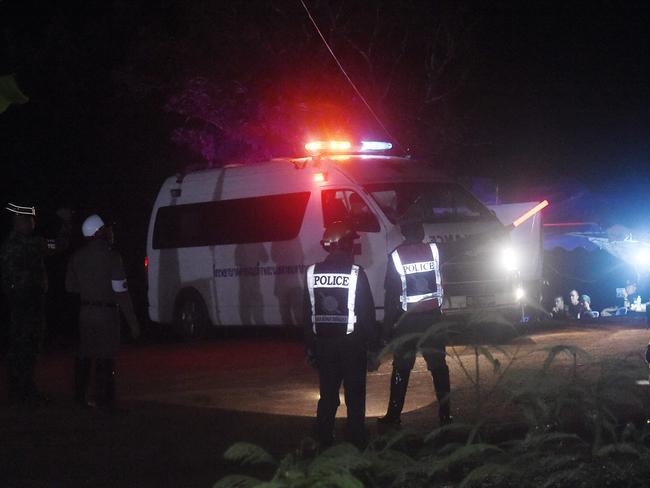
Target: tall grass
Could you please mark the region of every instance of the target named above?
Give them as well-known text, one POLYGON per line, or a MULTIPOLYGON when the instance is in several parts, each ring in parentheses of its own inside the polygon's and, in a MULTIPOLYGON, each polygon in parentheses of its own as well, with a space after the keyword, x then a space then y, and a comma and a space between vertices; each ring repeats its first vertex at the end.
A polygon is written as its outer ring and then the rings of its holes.
MULTIPOLYGON (((444 333, 454 345, 449 348, 450 359, 456 362, 470 383, 475 404, 467 418, 424 434, 404 429, 373 437, 363 451, 345 442, 320 452, 313 440, 307 439, 295 450, 278 460, 259 446, 239 442, 226 451, 225 458, 242 466, 249 474, 227 476, 216 483, 215 488, 246 487, 414 487, 437 486, 468 488, 473 487, 650 487, 650 429, 645 421, 646 393, 634 381, 648 373, 640 355, 614 359, 596 360, 585 351, 571 345, 559 345, 543 351, 545 359, 537 369, 515 367, 521 348, 517 345, 502 347, 504 334, 515 337, 504 321, 481 317, 463 322, 436 324, 418 338, 409 338, 416 348, 424 351, 429 339, 444 333), (499 412, 509 411, 505 418, 494 409, 484 408, 489 404, 500 404, 499 412), (486 372, 479 367, 484 357, 490 367, 486 372), (468 348, 471 354, 463 354, 461 348, 468 348)), ((402 337, 385 348, 385 356, 401 343, 402 337)))

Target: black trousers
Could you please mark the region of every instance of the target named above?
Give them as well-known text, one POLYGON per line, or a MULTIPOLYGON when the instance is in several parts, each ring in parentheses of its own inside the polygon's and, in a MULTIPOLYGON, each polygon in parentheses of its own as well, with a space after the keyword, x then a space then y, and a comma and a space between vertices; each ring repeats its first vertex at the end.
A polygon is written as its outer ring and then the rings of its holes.
POLYGON ((15 400, 24 400, 37 393, 34 376, 37 357, 41 347, 45 331, 44 314, 44 295, 37 293, 12 297, 8 300, 11 314, 11 320, 9 336, 9 346, 6 358, 10 397, 15 400))
POLYGON ((366 438, 365 421, 366 378, 367 359, 365 346, 355 337, 345 336, 339 337, 317 338, 315 345, 320 385, 320 398, 317 409, 317 426, 319 441, 326 445, 333 441, 334 425, 336 412, 339 405, 339 390, 343 382, 345 401, 347 408, 347 432, 348 438, 352 443, 362 444, 366 438))
POLYGON ((97 406, 109 408, 110 409, 115 407, 116 394, 115 391, 115 358, 93 358, 78 356, 75 361, 75 401, 81 405, 88 405, 88 389, 90 381, 91 371, 94 363, 95 367, 96 399, 97 406))
MULTIPOLYGON (((435 391, 439 404, 439 416, 444 419, 450 416, 449 396, 450 390, 450 380, 449 369, 446 362, 446 338, 442 336, 434 336, 421 346, 421 353, 431 374, 435 391)), ((417 352, 416 347, 418 338, 404 344, 396 350, 394 354, 390 396, 388 411, 389 416, 399 417, 402 411, 411 372, 414 366, 417 352)), ((437 313, 429 313, 413 314, 403 319, 400 325, 400 330, 395 331, 397 336, 412 333, 423 333, 430 327, 441 320, 441 314, 437 313)))

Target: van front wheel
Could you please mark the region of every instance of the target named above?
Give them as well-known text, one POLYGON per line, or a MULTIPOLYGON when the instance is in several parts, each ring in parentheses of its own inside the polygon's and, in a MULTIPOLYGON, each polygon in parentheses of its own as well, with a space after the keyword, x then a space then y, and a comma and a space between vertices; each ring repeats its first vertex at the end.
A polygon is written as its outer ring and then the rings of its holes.
POLYGON ((195 292, 186 292, 181 295, 178 300, 175 309, 175 318, 174 322, 176 330, 183 340, 195 342, 204 339, 209 325, 209 320, 205 304, 201 297, 195 292))

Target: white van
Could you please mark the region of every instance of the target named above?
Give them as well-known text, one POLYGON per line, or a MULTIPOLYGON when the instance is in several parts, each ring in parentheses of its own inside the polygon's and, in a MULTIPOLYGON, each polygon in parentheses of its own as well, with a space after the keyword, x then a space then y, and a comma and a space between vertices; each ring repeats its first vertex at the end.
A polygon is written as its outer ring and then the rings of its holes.
MULTIPOLYGON (((383 316, 383 287, 388 254, 403 240, 395 219, 415 199, 426 204, 428 215, 425 229, 429 240, 439 242, 454 240, 461 236, 485 232, 501 226, 494 213, 462 187, 451 180, 442 178, 431 166, 406 158, 373 154, 339 155, 273 159, 266 162, 203 170, 168 178, 161 187, 151 214, 147 244, 149 317, 155 322, 176 324, 186 336, 201 336, 209 325, 298 325, 302 319, 304 271, 309 264, 322 260, 325 254, 319 243, 325 226, 334 221, 350 219, 362 238, 356 261, 366 269, 380 320, 383 316)), ((511 262, 502 263, 506 250, 492 247, 442 264, 445 309, 447 313, 480 309, 519 310, 522 293, 520 280, 511 262)))

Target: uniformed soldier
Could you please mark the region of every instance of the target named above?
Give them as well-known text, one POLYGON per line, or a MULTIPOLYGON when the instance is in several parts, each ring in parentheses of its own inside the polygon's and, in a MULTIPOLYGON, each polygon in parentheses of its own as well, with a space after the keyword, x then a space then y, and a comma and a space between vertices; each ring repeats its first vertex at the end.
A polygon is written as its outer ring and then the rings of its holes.
MULTIPOLYGON (((424 233, 421 209, 413 204, 400 220, 400 228, 405 240, 389 255, 385 285, 385 314, 383 332, 385 340, 409 334, 422 333, 441 320, 441 312, 443 293, 440 271, 440 260, 438 248, 435 243, 424 243, 424 233)), ((414 341, 399 346, 394 352, 393 368, 391 378, 389 403, 386 415, 377 420, 383 424, 399 424, 411 371, 414 365, 416 353, 414 341)), ((450 387, 449 371, 446 361, 446 341, 443 333, 432 336, 425 346, 423 356, 430 371, 439 405, 438 414, 442 425, 451 422, 449 399, 450 387)))
POLYGON ((134 338, 139 337, 140 327, 134 312, 120 255, 111 248, 113 241, 113 234, 111 226, 105 224, 98 215, 92 215, 83 222, 82 233, 88 242, 73 255, 68 265, 66 277, 66 288, 69 292, 79 294, 81 299, 79 320, 80 336, 80 345, 75 364, 75 401, 82 406, 94 406, 87 399, 87 394, 92 366, 95 361, 96 397, 96 405, 111 411, 115 408, 115 359, 120 343, 120 321, 119 310, 123 312, 134 338))
POLYGON ((339 389, 343 382, 347 411, 347 433, 350 441, 361 446, 366 440, 365 419, 366 372, 368 366, 368 351, 377 351, 379 339, 379 331, 375 319, 374 303, 367 277, 363 269, 353 262, 354 239, 359 237, 347 223, 335 222, 326 228, 321 245, 330 254, 321 262, 308 267, 305 306, 305 336, 308 361, 318 369, 319 375, 320 398, 317 409, 317 433, 321 445, 326 446, 333 442, 335 416, 339 403, 339 389))
POLYGON ((66 247, 71 221, 71 212, 60 209, 57 213, 63 222, 57 239, 49 241, 34 234, 36 212, 34 207, 22 206, 9 203, 5 208, 13 214, 13 229, 0 251, 2 290, 6 297, 11 316, 7 362, 9 397, 11 403, 29 403, 40 404, 48 399, 39 393, 34 381, 34 373, 38 354, 45 333, 44 310, 44 300, 48 285, 44 261, 44 255, 66 247))

